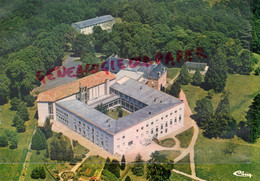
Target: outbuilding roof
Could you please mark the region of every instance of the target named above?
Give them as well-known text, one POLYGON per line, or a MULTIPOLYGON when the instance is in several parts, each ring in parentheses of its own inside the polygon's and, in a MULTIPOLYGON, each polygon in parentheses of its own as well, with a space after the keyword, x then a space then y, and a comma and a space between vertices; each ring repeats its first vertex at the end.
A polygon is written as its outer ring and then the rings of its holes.
POLYGON ((110 15, 105 15, 103 16, 102 16, 94 18, 79 22, 73 23, 72 25, 76 26, 81 29, 91 26, 92 26, 102 23, 116 19, 110 15))

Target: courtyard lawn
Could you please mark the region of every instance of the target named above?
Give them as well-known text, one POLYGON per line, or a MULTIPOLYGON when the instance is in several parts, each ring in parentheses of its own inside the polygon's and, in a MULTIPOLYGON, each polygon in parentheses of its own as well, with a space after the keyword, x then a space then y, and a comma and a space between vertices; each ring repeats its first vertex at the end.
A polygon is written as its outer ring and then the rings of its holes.
POLYGON ((167 71, 167 78, 172 79, 180 72, 181 68, 168 68, 167 71))
POLYGON ((161 146, 170 148, 174 146, 175 145, 175 141, 171 138, 167 138, 165 139, 160 141, 159 145, 161 145, 161 146))
POLYGON ((234 154, 230 155, 224 153, 224 149, 228 140, 218 139, 210 139, 203 137, 201 130, 196 144, 195 145, 195 156, 196 170, 196 174, 199 178, 209 180, 242 180, 240 179, 247 180, 259 180, 260 174, 260 170, 259 166, 260 162, 259 160, 260 154, 260 140, 255 144, 249 144, 240 139, 235 138, 235 143, 238 144, 234 154), (240 170, 250 173, 254 176, 251 178, 243 178, 234 176, 233 173, 238 170, 240 170))
MULTIPOLYGON (((109 110, 107 114, 109 116, 113 118, 113 119, 117 119, 122 118, 120 117, 118 117, 119 111, 115 110, 117 109, 111 109, 113 110, 109 110)), ((123 112, 123 116, 122 117, 124 117, 130 114, 130 113, 126 111, 123 109, 122 108, 123 112)))
MULTIPOLYGON (((230 100, 230 104, 232 116, 236 119, 237 123, 243 120, 245 120, 245 116, 254 97, 255 96, 259 93, 260 77, 260 76, 248 75, 246 75, 228 74, 228 76, 226 84, 226 90, 231 92, 229 93, 231 93, 229 100, 230 100)), ((194 109, 196 105, 196 101, 202 98, 206 97, 208 92, 199 87, 190 85, 182 85, 182 89, 185 93, 190 106, 194 114, 194 109)), ((212 100, 213 107, 215 110, 221 98, 221 93, 217 93, 219 94, 214 94, 212 100)))
MULTIPOLYGON (((9 147, 1 147, 0 150, 0 162, 4 163, 6 164, 0 164, 0 180, 18 180, 23 168, 23 164, 27 153, 27 149, 31 139, 33 131, 37 123, 35 119, 34 118, 36 110, 36 106, 31 108, 27 108, 30 115, 30 120, 25 123, 26 127, 26 132, 17 134, 18 142, 18 148, 14 149, 9 149, 9 147)), ((11 111, 10 108, 10 103, 8 103, 1 106, 3 117, 3 122, 0 126, 0 135, 2 135, 3 134, 5 129, 13 130, 16 131, 15 127, 12 127, 12 120, 16 112, 17 111, 11 111)))
POLYGON ((193 135, 194 129, 193 127, 189 129, 188 130, 177 135, 176 136, 177 140, 178 138, 180 142, 180 146, 184 148, 187 148, 189 145, 193 135))
POLYGON ((127 176, 128 176, 132 179, 130 180, 137 181, 147 181, 146 176, 145 178, 146 174, 146 170, 147 164, 144 164, 144 175, 142 176, 138 176, 134 175, 132 171, 131 170, 131 166, 132 168, 133 164, 127 164, 126 169, 128 169, 127 173, 123 176, 121 180, 124 181, 127 176))

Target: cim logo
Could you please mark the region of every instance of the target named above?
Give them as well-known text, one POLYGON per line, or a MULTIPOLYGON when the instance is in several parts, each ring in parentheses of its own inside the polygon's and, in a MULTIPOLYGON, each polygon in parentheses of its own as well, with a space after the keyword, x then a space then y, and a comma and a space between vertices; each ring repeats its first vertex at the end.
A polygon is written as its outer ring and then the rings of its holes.
POLYGON ((244 171, 238 170, 239 171, 235 171, 233 174, 233 175, 241 177, 247 177, 251 178, 253 175, 249 173, 245 173, 244 171))

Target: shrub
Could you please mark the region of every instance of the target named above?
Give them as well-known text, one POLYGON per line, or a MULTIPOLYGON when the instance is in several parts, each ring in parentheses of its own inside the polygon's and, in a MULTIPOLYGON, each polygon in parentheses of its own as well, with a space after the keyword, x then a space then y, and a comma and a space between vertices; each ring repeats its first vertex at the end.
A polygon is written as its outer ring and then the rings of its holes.
POLYGON ((1 137, 0 135, 0 147, 3 147, 8 146, 8 137, 6 135, 2 135, 1 137))
POLYGON ((31 149, 36 150, 41 150, 46 149, 47 144, 46 139, 44 135, 40 129, 38 127, 35 133, 32 138, 31 149))
POLYGON ((103 169, 102 174, 104 177, 102 178, 106 181, 115 181, 119 179, 112 173, 106 169, 103 169))

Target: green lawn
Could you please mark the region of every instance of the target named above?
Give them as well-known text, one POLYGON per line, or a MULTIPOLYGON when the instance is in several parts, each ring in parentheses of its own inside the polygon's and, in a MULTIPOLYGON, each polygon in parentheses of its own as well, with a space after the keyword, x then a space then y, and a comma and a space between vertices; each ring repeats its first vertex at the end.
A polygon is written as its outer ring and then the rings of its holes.
MULTIPOLYGON (((127 172, 121 180, 124 181, 127 176, 128 176, 130 177, 132 181, 146 181, 145 174, 142 176, 137 176, 132 173, 131 168, 133 165, 131 164, 127 164, 126 166, 127 172)), ((144 164, 144 171, 146 174, 146 170, 147 164, 144 164)))
MULTIPOLYGON (((4 162, 6 164, 0 164, 0 180, 18 180, 19 178, 20 173, 21 173, 27 150, 34 128, 37 123, 34 117, 36 111, 36 107, 31 107, 33 108, 28 108, 28 109, 30 116, 30 120, 25 123, 26 127, 26 132, 22 133, 18 133, 17 138, 18 136, 18 148, 14 149, 9 149, 8 147, 0 148, 0 162, 4 162)), ((12 127, 12 120, 16 112, 17 111, 11 111, 10 108, 10 104, 8 103, 1 106, 2 111, 3 115, 3 124, 0 125, 0 135, 2 135, 5 129, 15 130, 15 127, 12 127)))
POLYGON ((180 146, 184 148, 187 148, 189 145, 193 135, 194 130, 193 127, 189 129, 188 130, 177 135, 176 136, 177 140, 178 138, 180 142, 180 146))
POLYGON ((196 175, 200 178, 208 180, 240 180, 244 178, 232 176, 234 171, 240 170, 244 171, 253 175, 252 179, 246 178, 243 180, 259 180, 260 174, 260 170, 259 166, 260 162, 259 160, 260 154, 260 144, 259 139, 257 144, 249 144, 240 139, 234 139, 237 146, 235 153, 232 155, 228 155, 223 152, 224 147, 225 149, 225 143, 229 140, 217 139, 209 139, 204 137, 200 131, 200 133, 197 142, 195 146, 195 155, 196 171, 196 175), (247 163, 251 161, 253 163, 247 163))
POLYGON ((178 174, 174 172, 173 171, 170 177, 170 180, 173 181, 191 181, 193 180, 188 177, 178 174))
POLYGON ((168 68, 167 73, 167 78, 172 79, 180 72, 181 68, 168 68))
MULTIPOLYGON (((109 116, 113 118, 114 119, 119 119, 120 117, 118 117, 118 113, 120 113, 115 109, 111 109, 113 110, 109 110, 107 114, 109 116)), ((126 111, 123 109, 122 108, 123 112, 123 116, 122 117, 124 117, 130 114, 130 113, 126 111)))
POLYGON ((78 143, 74 148, 74 154, 86 154, 90 151, 88 149, 78 143))
MULTIPOLYGON (((231 113, 238 123, 239 122, 245 119, 246 112, 247 112, 249 108, 248 107, 250 106, 254 96, 259 92, 260 78, 260 76, 248 75, 237 75, 229 74, 227 79, 226 86, 226 90, 230 91, 231 94, 229 99, 230 101, 231 113)), ((190 106, 194 114, 194 109, 196 105, 196 101, 206 96, 207 96, 207 91, 205 91, 199 87, 190 85, 183 85, 182 88, 186 95, 190 106)), ((213 108, 216 109, 221 97, 221 93, 214 94, 214 95, 212 99, 213 108)))
POLYGON ((170 150, 163 150, 158 152, 160 152, 160 154, 165 154, 168 160, 170 160, 175 161, 173 160, 181 154, 181 152, 180 151, 170 150))
POLYGON ((184 157, 184 158, 174 165, 174 169, 175 169, 188 174, 191 174, 190 165, 189 153, 188 155, 184 157))
POLYGON ((170 148, 174 146, 175 145, 175 141, 171 138, 167 138, 163 140, 161 140, 159 145, 163 146, 164 147, 169 147, 170 148))

